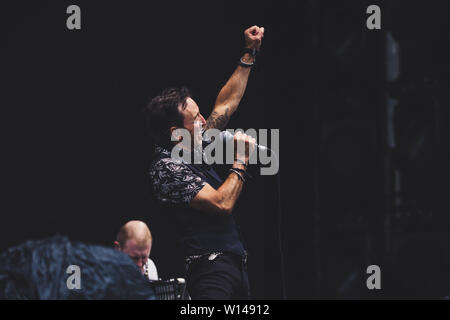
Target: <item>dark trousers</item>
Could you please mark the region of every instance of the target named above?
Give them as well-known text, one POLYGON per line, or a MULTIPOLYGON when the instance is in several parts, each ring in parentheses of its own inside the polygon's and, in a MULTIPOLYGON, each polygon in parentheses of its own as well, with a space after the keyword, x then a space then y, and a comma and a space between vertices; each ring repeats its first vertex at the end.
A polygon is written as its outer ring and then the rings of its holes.
POLYGON ((191 262, 187 266, 186 276, 188 293, 193 300, 246 300, 250 299, 248 276, 246 263, 241 257, 225 253, 218 256, 213 260, 209 260, 208 256, 197 259, 191 262))

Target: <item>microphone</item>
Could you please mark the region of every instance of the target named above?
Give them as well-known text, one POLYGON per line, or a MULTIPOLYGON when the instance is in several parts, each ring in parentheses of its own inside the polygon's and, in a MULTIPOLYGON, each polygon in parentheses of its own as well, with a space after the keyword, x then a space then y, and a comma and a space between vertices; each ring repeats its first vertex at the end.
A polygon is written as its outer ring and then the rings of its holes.
MULTIPOLYGON (((221 143, 225 142, 229 142, 234 140, 234 135, 232 134, 228 131, 221 131, 217 138, 216 139, 217 141, 221 143)), ((259 145, 260 144, 255 144, 256 148, 262 151, 271 150, 265 146, 259 145)), ((207 143, 212 143, 212 141, 210 137, 209 139, 203 135, 202 138, 203 141, 207 143)))

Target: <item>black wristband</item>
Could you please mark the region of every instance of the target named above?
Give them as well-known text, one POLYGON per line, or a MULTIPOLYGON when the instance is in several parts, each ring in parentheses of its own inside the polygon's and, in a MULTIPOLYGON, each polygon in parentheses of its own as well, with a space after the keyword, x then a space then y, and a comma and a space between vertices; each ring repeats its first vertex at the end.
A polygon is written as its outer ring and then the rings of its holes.
POLYGON ((231 169, 236 170, 242 173, 243 173, 244 176, 250 179, 254 178, 245 170, 238 168, 233 168, 231 169))
POLYGON ((241 173, 234 168, 230 168, 232 169, 229 169, 229 171, 234 173, 238 176, 239 180, 241 180, 244 184, 245 180, 244 178, 241 174, 241 173))
POLYGON ((256 56, 259 52, 259 51, 255 49, 251 49, 246 47, 244 49, 244 53, 248 53, 249 54, 253 57, 253 61, 251 64, 246 62, 242 61, 242 57, 238 63, 240 66, 248 68, 254 66, 256 63, 256 56))
POLYGON ((243 66, 241 67, 249 68, 254 66, 255 64, 255 60, 254 62, 250 64, 242 61, 242 58, 241 58, 238 63, 238 65, 243 66))
POLYGON ((249 53, 251 55, 255 58, 259 52, 259 51, 255 49, 251 49, 246 47, 244 49, 244 53, 249 53))

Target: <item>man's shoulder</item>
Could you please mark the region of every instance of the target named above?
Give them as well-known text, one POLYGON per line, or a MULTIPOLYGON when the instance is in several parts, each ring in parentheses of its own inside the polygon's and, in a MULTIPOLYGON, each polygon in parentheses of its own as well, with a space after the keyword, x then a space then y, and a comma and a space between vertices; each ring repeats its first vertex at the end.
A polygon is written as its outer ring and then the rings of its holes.
POLYGON ((153 191, 156 198, 162 203, 179 204, 188 205, 196 195, 204 186, 207 183, 199 176, 190 169, 188 165, 179 160, 169 157, 168 156, 155 160, 149 171, 153 191))
POLYGON ((154 172, 167 171, 172 171, 177 172, 185 170, 190 170, 188 166, 187 166, 181 161, 170 157, 166 157, 164 158, 156 159, 152 164, 150 168, 150 173, 154 172))
POLYGON ((154 172, 158 171, 167 170, 173 171, 174 170, 187 169, 187 166, 183 162, 178 159, 172 157, 170 152, 166 149, 156 145, 152 163, 150 167, 150 172, 154 172))

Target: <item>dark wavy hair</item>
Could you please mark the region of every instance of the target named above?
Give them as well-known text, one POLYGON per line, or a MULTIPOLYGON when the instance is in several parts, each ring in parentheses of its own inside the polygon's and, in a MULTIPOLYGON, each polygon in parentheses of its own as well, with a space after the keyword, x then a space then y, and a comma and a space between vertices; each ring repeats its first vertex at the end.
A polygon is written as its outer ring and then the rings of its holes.
POLYGON ((150 135, 152 138, 154 143, 166 147, 171 147, 171 138, 170 127, 174 126, 183 127, 184 118, 179 109, 180 104, 182 109, 186 108, 186 101, 191 95, 190 91, 184 87, 178 88, 170 88, 166 89, 157 96, 152 99, 144 109, 144 112, 146 120, 146 126, 150 135))

